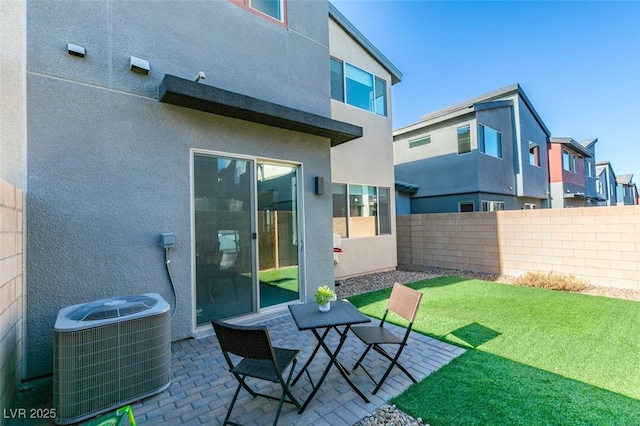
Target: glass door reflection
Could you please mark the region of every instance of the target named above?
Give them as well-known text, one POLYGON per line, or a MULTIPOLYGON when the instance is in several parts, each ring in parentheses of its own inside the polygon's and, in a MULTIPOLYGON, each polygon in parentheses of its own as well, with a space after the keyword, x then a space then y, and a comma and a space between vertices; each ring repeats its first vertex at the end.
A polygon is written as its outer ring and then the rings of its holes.
POLYGON ((247 160, 200 154, 195 154, 194 159, 194 178, 196 301, 197 325, 208 324, 211 320, 239 316, 257 311, 256 294, 253 277, 253 251, 252 226, 253 220, 252 211, 253 161, 247 160))
POLYGON ((257 167, 258 219, 259 282, 260 308, 268 307, 300 299, 299 282, 299 246, 298 223, 298 175, 296 166, 264 163, 258 163, 257 167))

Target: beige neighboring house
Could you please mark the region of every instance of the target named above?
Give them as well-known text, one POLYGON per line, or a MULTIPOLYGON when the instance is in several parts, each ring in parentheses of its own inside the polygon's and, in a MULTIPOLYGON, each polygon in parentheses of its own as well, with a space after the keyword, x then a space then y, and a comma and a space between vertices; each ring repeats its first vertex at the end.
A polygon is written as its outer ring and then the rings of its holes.
POLYGON ((331 147, 331 156, 334 236, 343 252, 335 255, 335 278, 341 278, 366 273, 394 269, 397 265, 392 122, 391 95, 393 85, 401 81, 402 73, 353 26, 333 5, 329 4, 329 27, 332 98, 331 105, 331 119, 352 123, 363 128, 363 136, 349 143, 331 147))

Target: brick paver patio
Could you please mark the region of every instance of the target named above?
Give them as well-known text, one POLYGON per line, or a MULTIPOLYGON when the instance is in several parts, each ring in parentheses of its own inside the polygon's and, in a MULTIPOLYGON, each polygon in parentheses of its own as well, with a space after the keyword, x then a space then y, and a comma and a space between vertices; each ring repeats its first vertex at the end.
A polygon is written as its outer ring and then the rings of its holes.
MULTIPOLYGON (((168 391, 132 405, 135 416, 142 424, 201 424, 214 425, 222 423, 237 383, 228 371, 216 338, 212 336, 207 338, 183 340, 172 345, 172 382, 168 391)), ((371 394, 374 385, 361 369, 352 372, 352 379, 371 401, 368 405, 352 390, 336 370, 332 368, 324 383, 303 414, 299 414, 293 405, 285 403, 278 423, 282 425, 352 425, 384 404, 409 386, 412 382, 397 370, 387 380, 376 396, 371 394)), ((413 332, 410 341, 401 358, 404 365, 419 381, 465 351, 459 348, 413 332)), ((263 323, 268 326, 273 345, 301 349, 296 371, 302 368, 316 344, 316 340, 310 331, 299 332, 289 314, 263 323)), ((272 423, 278 402, 262 398, 253 398, 242 389, 232 415, 232 420, 248 425, 267 425, 272 423)), ((354 336, 350 335, 337 358, 350 370, 364 349, 364 345, 354 336)), ((304 374, 292 389, 293 394, 302 403, 310 393, 312 386, 304 374)), ((375 372, 380 376, 384 371, 387 361, 377 354, 370 353, 365 364, 376 377, 375 372)), ((310 371, 312 379, 317 382, 329 358, 322 350, 316 357, 310 371)), ((278 395, 280 388, 265 381, 249 382, 260 386, 261 391, 278 395)), ((337 332, 332 331, 328 337, 329 347, 335 347, 338 342, 337 332)))
MULTIPOLYGON (((138 424, 151 425, 221 425, 238 382, 228 372, 215 335, 207 338, 182 340, 172 344, 172 380, 168 389, 164 392, 131 405, 138 424)), ((410 380, 396 369, 381 388, 377 395, 370 394, 375 386, 361 369, 351 373, 352 381, 370 398, 370 403, 365 403, 348 385, 334 367, 303 414, 299 414, 292 404, 284 404, 278 425, 304 425, 351 426, 386 403, 390 398, 402 392, 411 384, 410 380)), ((465 350, 413 332, 400 361, 419 381, 463 353, 465 350)), ((274 345, 300 349, 296 373, 310 356, 317 342, 310 331, 299 332, 289 314, 260 323, 267 325, 274 345)), ((242 389, 232 415, 232 420, 249 426, 268 425, 272 424, 278 402, 259 397, 254 399, 242 389)), ((45 391, 24 392, 18 406, 27 408, 42 407, 52 407, 51 378, 43 380, 45 391)), ((338 357, 349 372, 364 349, 364 345, 354 336, 350 334, 338 357)), ((374 376, 380 377, 388 362, 376 353, 370 353, 365 361, 365 365, 374 376)), ((302 403, 310 393, 312 386, 304 374, 292 389, 293 394, 302 403)), ((328 361, 328 356, 321 350, 309 370, 314 381, 318 380, 328 361)), ((250 381, 263 392, 279 395, 279 388, 264 381, 250 381)), ((327 340, 330 347, 335 347, 338 342, 337 332, 331 331, 327 340)), ((35 423, 13 419, 8 421, 8 426, 16 426, 35 423)))

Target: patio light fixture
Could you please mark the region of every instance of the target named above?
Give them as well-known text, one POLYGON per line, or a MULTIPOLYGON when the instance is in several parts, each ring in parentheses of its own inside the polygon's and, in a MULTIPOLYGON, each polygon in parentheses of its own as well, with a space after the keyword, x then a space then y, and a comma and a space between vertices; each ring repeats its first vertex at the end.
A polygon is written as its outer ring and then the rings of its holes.
POLYGON ((86 54, 86 49, 82 46, 75 44, 71 43, 67 43, 67 50, 69 55, 75 56, 77 57, 84 58, 86 54))
POLYGON ((150 70, 150 66, 149 61, 136 57, 132 56, 130 58, 130 70, 134 72, 139 74, 148 75, 150 70))

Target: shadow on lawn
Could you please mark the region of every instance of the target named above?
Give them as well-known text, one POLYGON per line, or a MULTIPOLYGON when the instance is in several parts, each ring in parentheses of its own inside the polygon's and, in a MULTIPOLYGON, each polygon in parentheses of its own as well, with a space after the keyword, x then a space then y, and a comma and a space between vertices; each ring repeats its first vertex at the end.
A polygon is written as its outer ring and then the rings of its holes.
MULTIPOLYGON (((501 335, 501 333, 475 322, 472 323, 457 329, 448 334, 451 335, 462 341, 472 347, 475 348, 501 335)), ((445 335, 443 340, 450 341, 445 335)))
MULTIPOLYGON (((409 287, 419 290, 426 288, 431 288, 442 287, 468 281, 471 279, 461 277, 451 276, 444 276, 431 279, 423 280, 405 284, 409 287)), ((376 303, 384 300, 385 301, 389 299, 392 288, 392 285, 390 287, 358 295, 348 297, 347 299, 358 306, 358 300, 365 300, 361 297, 365 297, 368 303, 376 303)), ((425 302, 425 298, 423 298, 423 303, 425 302)))
POLYGON ((640 425, 640 400, 636 399, 481 351, 472 349, 389 401, 414 417, 420 417, 431 426, 450 425, 640 425))

